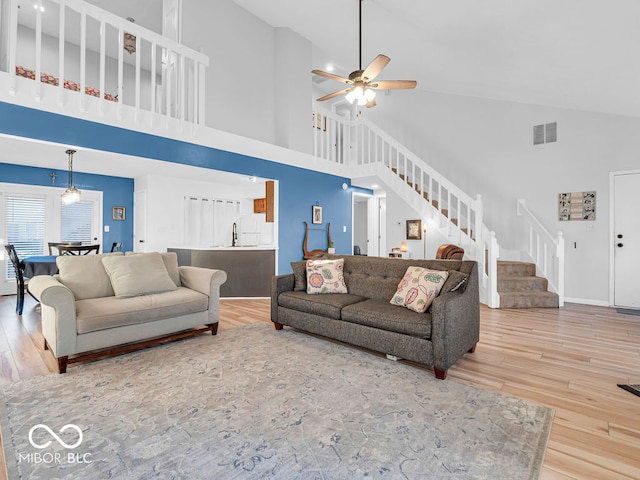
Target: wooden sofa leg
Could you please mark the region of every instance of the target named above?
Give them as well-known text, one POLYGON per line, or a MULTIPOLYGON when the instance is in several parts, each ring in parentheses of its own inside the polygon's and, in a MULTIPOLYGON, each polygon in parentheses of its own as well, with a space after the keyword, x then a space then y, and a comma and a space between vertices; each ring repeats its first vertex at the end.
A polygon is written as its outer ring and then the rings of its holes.
POLYGON ((219 323, 217 321, 216 323, 207 325, 207 326, 211 328, 211 333, 212 335, 216 335, 217 333, 219 323))
POLYGON ((477 344, 473 344, 475 345, 470 349, 469 348, 468 353, 474 353, 476 349, 477 344))
POLYGON ((279 323, 275 322, 273 322, 274 324, 275 329, 277 330, 281 330, 283 329, 283 325, 279 323))
POLYGON ((58 365, 58 369, 60 374, 66 373, 68 360, 68 356, 65 356, 57 358, 58 365))
POLYGON ((436 378, 440 380, 444 380, 446 378, 447 374, 447 370, 442 370, 435 367, 434 368, 434 373, 436 378))
POLYGON ((49 350, 49 346, 47 341, 46 340, 45 338, 43 348, 45 350, 49 350))

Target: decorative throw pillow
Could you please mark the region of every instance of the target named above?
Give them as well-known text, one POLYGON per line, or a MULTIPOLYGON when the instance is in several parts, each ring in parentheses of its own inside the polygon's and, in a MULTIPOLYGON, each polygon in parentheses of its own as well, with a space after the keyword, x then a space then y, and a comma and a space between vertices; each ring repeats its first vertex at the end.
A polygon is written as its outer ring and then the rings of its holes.
POLYGON ((448 277, 441 291, 447 292, 451 292, 458 291, 461 293, 465 291, 468 279, 468 275, 464 273, 457 270, 448 270, 448 277))
POLYGON ((293 271, 295 281, 294 286, 294 291, 306 291, 307 287, 306 274, 306 261, 297 261, 295 262, 291 262, 291 266, 293 271))
POLYGON ((449 274, 445 271, 440 271, 432 270, 421 267, 410 266, 399 284, 396 292, 390 302, 392 304, 406 307, 411 310, 421 313, 425 312, 440 292, 449 274))
POLYGON ((306 263, 307 285, 307 294, 313 294, 344 293, 348 293, 343 274, 344 264, 344 259, 338 259, 336 260, 308 260, 306 263))
POLYGON ((176 285, 169 275, 166 268, 161 255, 157 252, 152 252, 118 257, 105 257, 101 259, 105 270, 109 276, 116 297, 124 298, 176 290, 176 285))

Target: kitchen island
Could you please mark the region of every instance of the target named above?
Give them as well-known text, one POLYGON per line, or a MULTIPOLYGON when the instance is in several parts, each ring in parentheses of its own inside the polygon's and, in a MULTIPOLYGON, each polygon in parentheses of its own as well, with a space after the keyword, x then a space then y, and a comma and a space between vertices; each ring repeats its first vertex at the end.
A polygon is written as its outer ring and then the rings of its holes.
POLYGON ((276 274, 276 246, 217 246, 213 247, 190 248, 186 247, 168 248, 167 251, 176 252, 178 257, 178 263, 181 267, 185 265, 224 270, 227 274, 227 280, 220 288, 220 294, 222 298, 237 297, 269 297, 272 277, 276 274))

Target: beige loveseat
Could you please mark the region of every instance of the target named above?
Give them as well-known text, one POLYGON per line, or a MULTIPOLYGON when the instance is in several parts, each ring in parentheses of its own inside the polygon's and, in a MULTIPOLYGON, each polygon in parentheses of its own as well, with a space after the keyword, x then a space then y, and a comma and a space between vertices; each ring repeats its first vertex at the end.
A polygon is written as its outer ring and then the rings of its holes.
POLYGON ((57 359, 60 373, 66 372, 67 363, 95 355, 95 351, 156 338, 179 332, 198 333, 204 330, 194 327, 205 327, 216 335, 219 316, 219 288, 227 279, 225 271, 187 266, 178 266, 176 254, 172 252, 123 255, 119 253, 83 256, 61 256, 57 258, 59 273, 54 276, 35 276, 30 281, 30 292, 41 301, 42 329, 46 348, 50 348, 57 359))

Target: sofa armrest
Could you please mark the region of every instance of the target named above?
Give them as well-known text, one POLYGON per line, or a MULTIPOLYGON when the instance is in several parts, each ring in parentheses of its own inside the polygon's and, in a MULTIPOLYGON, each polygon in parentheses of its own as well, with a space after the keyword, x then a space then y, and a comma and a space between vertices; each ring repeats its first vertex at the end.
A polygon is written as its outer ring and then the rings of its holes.
POLYGON ((208 321, 209 324, 217 323, 219 319, 220 286, 226 282, 227 276, 226 271, 200 267, 186 266, 181 266, 178 268, 180 275, 182 286, 209 296, 208 321))
POLYGON ((440 295, 434 300, 431 308, 432 318, 432 340, 434 351, 435 367, 445 371, 474 346, 479 340, 480 309, 477 262, 470 273, 468 286, 463 293, 455 292, 447 292, 440 295))
POLYGON ((282 275, 272 277, 271 294, 271 320, 276 323, 278 323, 278 316, 277 311, 279 294, 285 291, 293 291, 295 282, 294 274, 286 274, 282 275))
POLYGON ((41 302, 42 332, 45 339, 57 358, 76 353, 76 347, 77 331, 75 298, 71 290, 53 277, 44 275, 31 278, 29 282, 29 290, 41 302))

